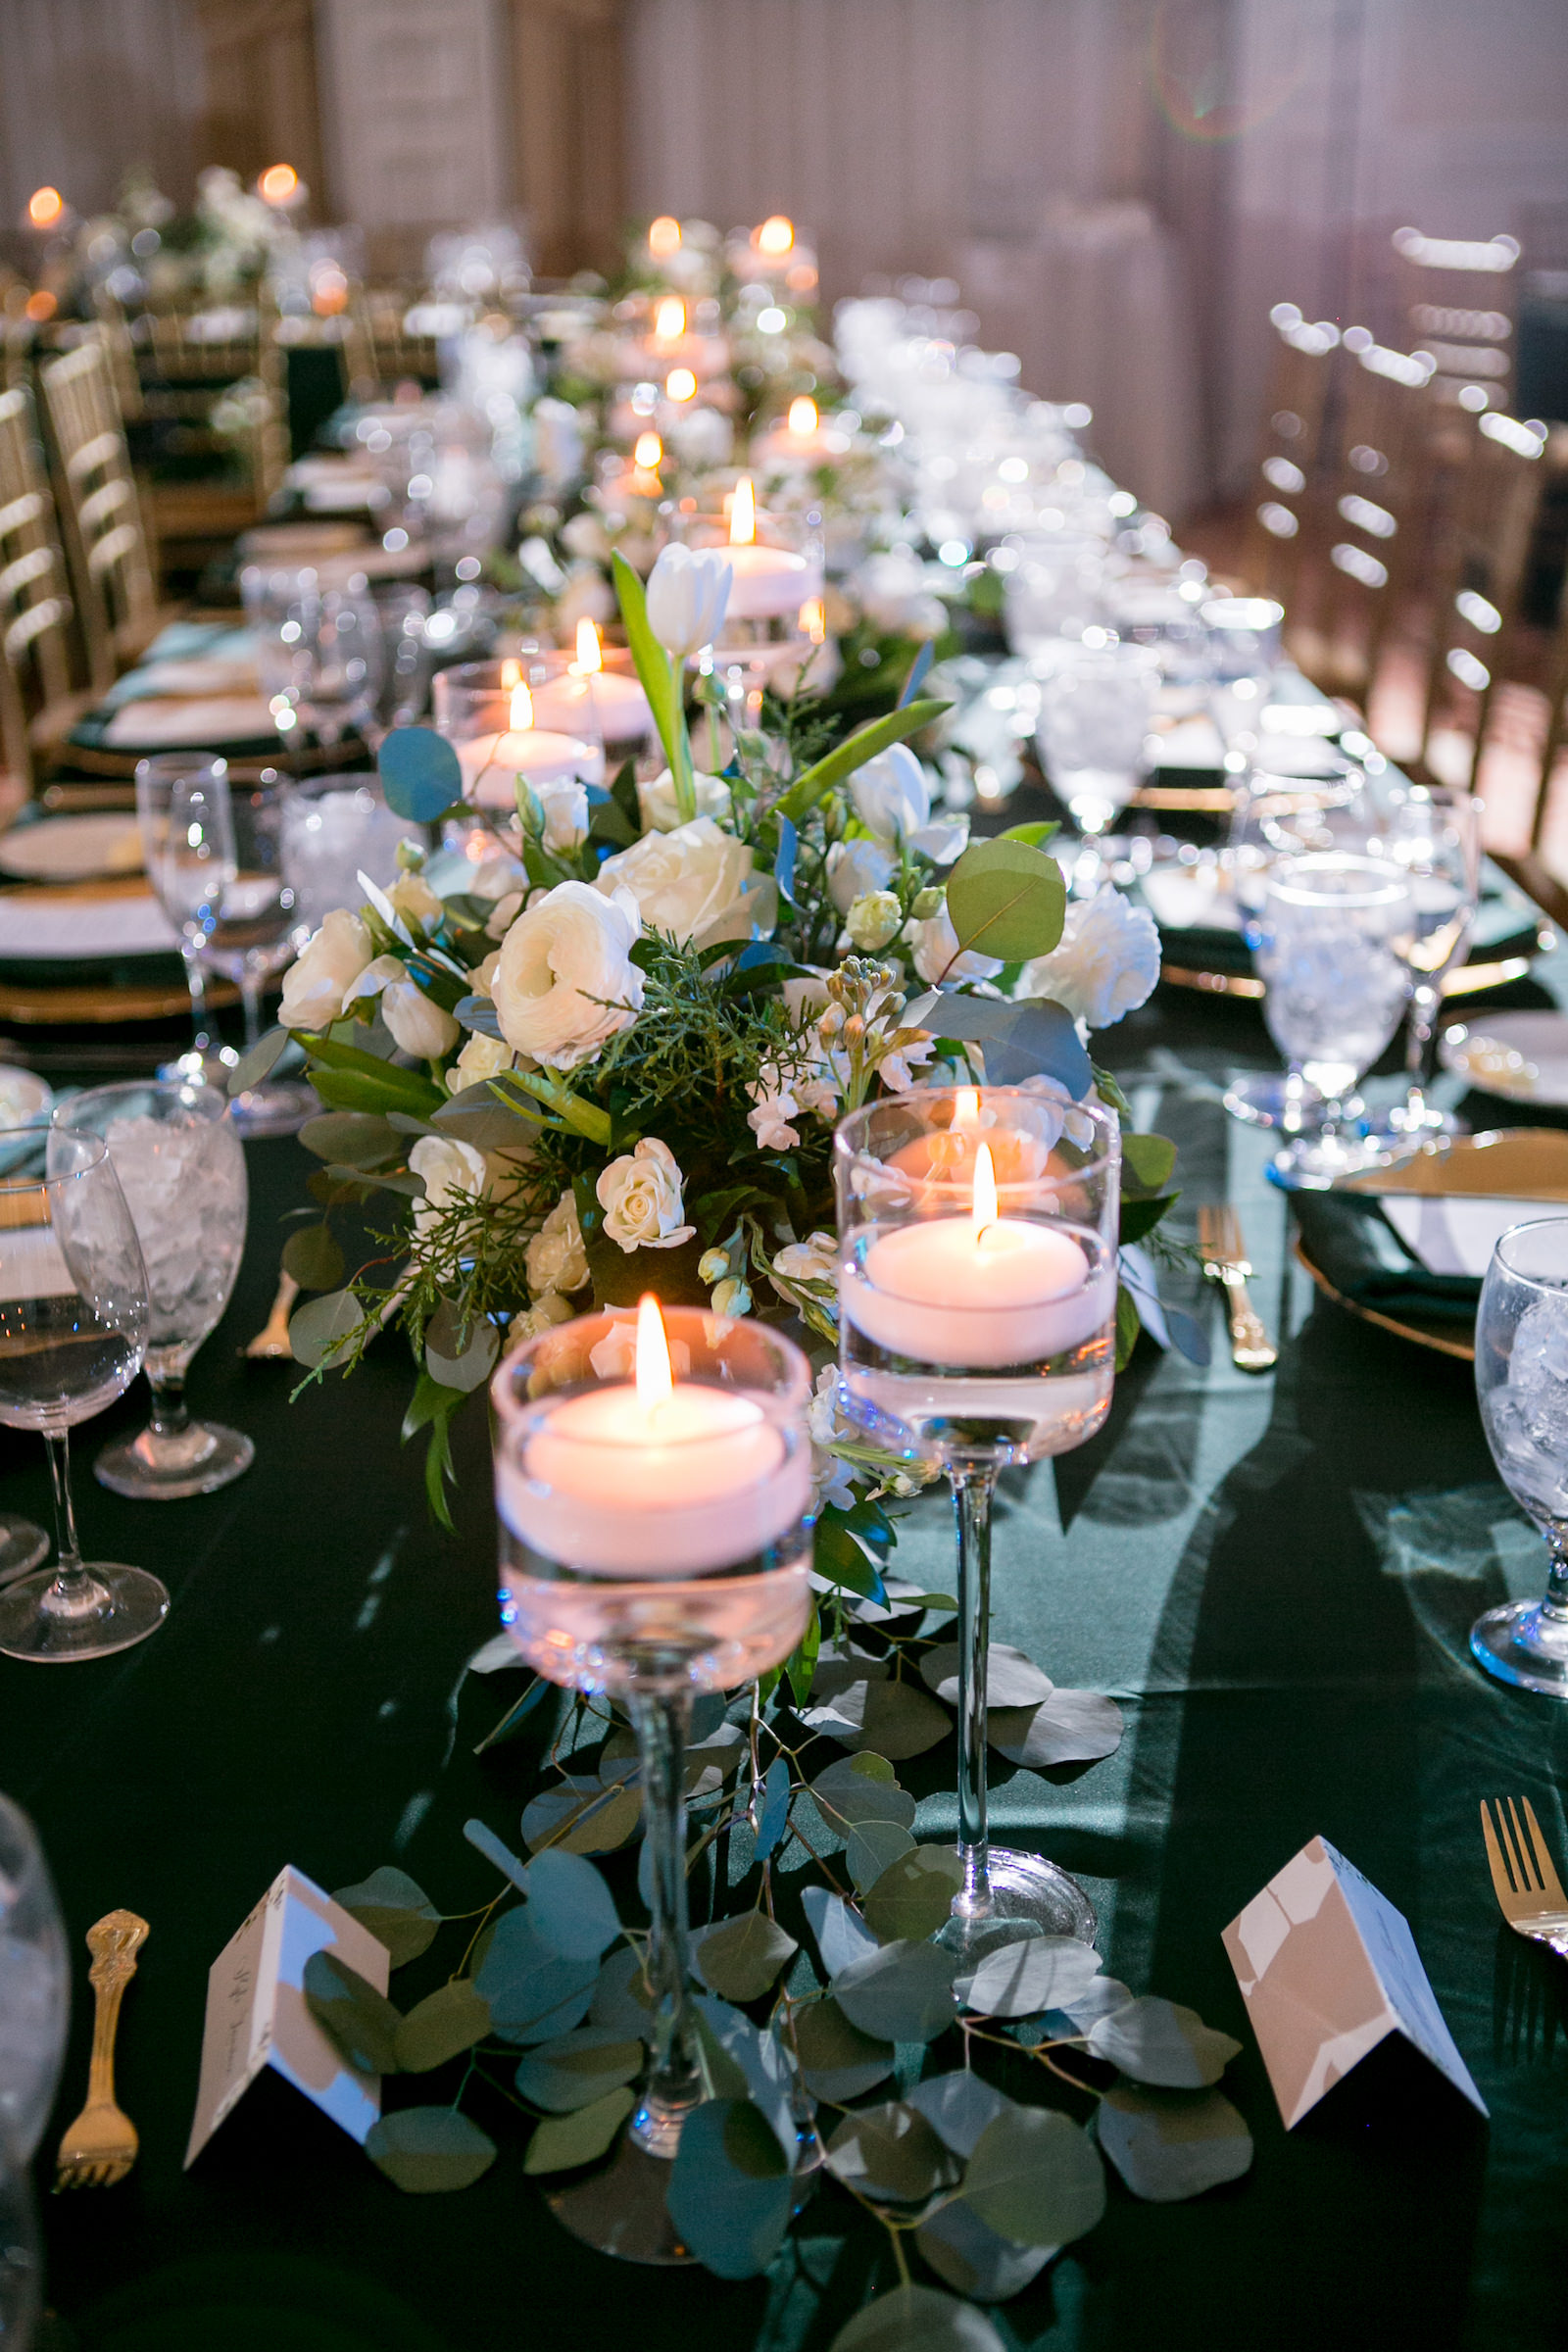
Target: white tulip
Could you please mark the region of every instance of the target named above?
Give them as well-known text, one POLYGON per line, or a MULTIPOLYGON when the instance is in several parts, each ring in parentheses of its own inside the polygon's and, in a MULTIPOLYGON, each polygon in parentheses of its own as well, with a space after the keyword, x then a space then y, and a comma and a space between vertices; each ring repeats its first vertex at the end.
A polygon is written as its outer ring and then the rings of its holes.
MULTIPOLYGON (((677 804, 671 772, 667 766, 650 782, 638 781, 637 788, 640 813, 645 830, 666 833, 674 830, 684 821, 677 804)), ((697 814, 722 820, 730 814, 733 806, 730 786, 719 776, 698 771, 694 778, 697 814)))
POLYGON ((415 1237, 421 1240, 436 1226, 445 1212, 455 1203, 466 1198, 477 1200, 486 1190, 487 1167, 484 1155, 474 1147, 463 1141, 434 1136, 420 1136, 408 1155, 411 1172, 424 1180, 424 1198, 415 1205, 414 1218, 415 1237))
POLYGON ((885 889, 898 863, 892 853, 876 840, 857 838, 834 843, 828 850, 826 871, 829 894, 840 913, 845 915, 858 897, 885 889))
POLYGON ((1091 900, 1070 903, 1061 940, 1051 954, 1031 959, 1021 970, 1015 994, 1020 998, 1051 998, 1093 1030, 1112 1025, 1148 1000, 1160 976, 1160 947, 1156 926, 1147 910, 1133 906, 1113 885, 1105 882, 1091 900))
POLYGON ((381 990, 381 1014, 400 1051, 421 1059, 437 1059, 449 1053, 462 1033, 459 1023, 410 980, 391 981, 381 990))
POLYGON ((777 913, 777 893, 770 877, 753 874, 754 852, 705 814, 666 833, 647 833, 630 848, 604 860, 595 887, 602 892, 623 888, 631 893, 646 927, 702 947, 726 939, 747 939, 770 930, 777 913))
POLYGON ((922 764, 906 744, 896 744, 855 772, 848 785, 857 815, 876 839, 890 847, 913 849, 940 863, 951 863, 967 844, 968 817, 931 819, 929 784, 922 764))
POLYGON ((670 544, 661 552, 647 582, 647 615, 655 637, 672 655, 680 659, 715 642, 728 605, 733 568, 721 554, 695 551, 681 544, 670 544))
POLYGON ((622 1154, 602 1171, 596 1183, 596 1196, 606 1211, 604 1234, 628 1254, 640 1248, 672 1249, 693 1238, 696 1228, 683 1222, 682 1174, 671 1151, 661 1141, 644 1137, 631 1154, 622 1154))
POLYGON ((328 912, 284 977, 279 1018, 285 1028, 320 1032, 340 1015, 357 980, 372 958, 369 930, 357 915, 343 908, 328 912))
POLYGON ((575 880, 563 882, 518 916, 508 931, 489 984, 503 1035, 514 1050, 553 1069, 567 1070, 595 1057, 606 1040, 630 1024, 643 1004, 644 979, 628 956, 642 928, 636 900, 628 890, 603 887, 603 868, 599 887, 575 880))
POLYGON ((573 1194, 568 1188, 563 1195, 525 1250, 525 1267, 530 1293, 537 1298, 542 1294, 563 1294, 582 1289, 588 1283, 590 1271, 573 1194))
POLYGON ((546 851, 553 854, 573 853, 587 838, 590 820, 586 785, 576 777, 563 777, 525 786, 527 800, 536 815, 539 840, 546 851))

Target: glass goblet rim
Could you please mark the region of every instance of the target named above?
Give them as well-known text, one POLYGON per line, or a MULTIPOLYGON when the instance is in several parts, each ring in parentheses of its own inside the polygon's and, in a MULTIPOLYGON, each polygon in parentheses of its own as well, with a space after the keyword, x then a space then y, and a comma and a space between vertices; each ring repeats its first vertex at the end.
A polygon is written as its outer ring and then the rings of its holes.
POLYGON ((106 1140, 91 1130, 72 1128, 68 1121, 57 1124, 53 1114, 47 1122, 0 1129, 0 1193, 34 1191, 73 1182, 91 1173, 109 1159, 106 1140), (42 1145, 46 1152, 49 1137, 69 1135, 78 1142, 95 1148, 78 1168, 57 1170, 40 1174, 13 1174, 5 1172, 9 1153, 13 1149, 35 1150, 42 1145))
POLYGON ((1546 1296, 1568 1294, 1568 1216, 1523 1219, 1506 1229, 1494 1246, 1493 1266, 1499 1266, 1513 1283, 1527 1286, 1546 1296), (1558 1235, 1562 1257, 1561 1271, 1556 1274, 1534 1271, 1516 1261, 1520 1250, 1527 1245, 1527 1237, 1555 1231, 1558 1235))
POLYGON ((1409 895, 1410 879, 1404 871, 1382 866, 1374 858, 1340 851, 1315 851, 1279 855, 1270 870, 1268 896, 1295 906, 1330 908, 1358 912, 1394 904, 1409 895), (1374 879, 1362 890, 1313 890, 1311 881, 1325 866, 1343 872, 1350 866, 1361 870, 1374 879))

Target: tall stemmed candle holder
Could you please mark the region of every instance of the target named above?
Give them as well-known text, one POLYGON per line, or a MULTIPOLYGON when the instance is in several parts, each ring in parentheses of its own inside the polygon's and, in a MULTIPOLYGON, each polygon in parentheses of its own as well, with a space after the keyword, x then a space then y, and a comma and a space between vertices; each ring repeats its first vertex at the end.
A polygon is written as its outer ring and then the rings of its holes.
POLYGON ((1070 1450, 1104 1423, 1113 1387, 1120 1130, 1106 1112, 1011 1088, 923 1090, 877 1102, 845 1118, 836 1134, 841 1366, 849 1407, 880 1443, 916 1449, 946 1469, 956 1504, 959 1615, 958 1839, 964 1877, 940 1938, 971 1963, 993 1944, 1030 1931, 1094 1939, 1096 1915, 1082 1887, 1046 1859, 989 1846, 986 1775, 991 1514, 999 1470, 1070 1450))
POLYGON ((639 1743, 653 1895, 645 1973, 656 2002, 651 2064, 618 2155, 602 2174, 550 2199, 564 2224, 600 2249, 646 2262, 682 2259, 663 2199, 683 2122, 703 2095, 688 1984, 684 1746, 693 1695, 746 1683, 787 1659, 805 1634, 809 1605, 811 1453, 806 1419, 812 1385, 807 1360, 789 1341, 759 1325, 693 1308, 663 1309, 649 1296, 638 1309, 587 1314, 526 1343, 502 1365, 491 1390, 501 1428, 495 1456, 504 1623, 527 1661, 544 1677, 580 1692, 608 1692, 629 1713, 639 1743))

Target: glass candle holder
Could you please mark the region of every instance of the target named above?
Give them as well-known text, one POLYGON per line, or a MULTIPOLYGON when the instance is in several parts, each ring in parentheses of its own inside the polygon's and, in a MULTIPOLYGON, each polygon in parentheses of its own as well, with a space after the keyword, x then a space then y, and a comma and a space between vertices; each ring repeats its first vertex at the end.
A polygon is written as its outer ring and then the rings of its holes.
POLYGON ((727 513, 710 514, 672 512, 667 518, 668 539, 696 550, 723 555, 733 574, 721 632, 726 648, 761 646, 808 633, 802 610, 822 597, 825 576, 820 532, 811 514, 758 509, 750 475, 741 475, 727 513))
POLYGON ((597 704, 584 678, 578 693, 551 669, 555 657, 529 652, 503 660, 464 663, 435 673, 431 698, 437 731, 455 748, 462 771, 464 798, 483 809, 514 810, 519 783, 547 794, 564 785, 599 786, 604 781, 605 756, 597 704), (554 691, 551 721, 540 718, 534 697, 554 691))
POLYGON ((646 1974, 656 2001, 652 2061, 620 2155, 597 2180, 552 2201, 565 2225, 592 2243, 641 2260, 671 2258, 662 2180, 649 2193, 646 2161, 674 2158, 684 2120, 703 2095, 688 1985, 684 1745, 693 1694, 736 1686, 785 1661, 805 1635, 810 1602, 811 1452, 806 1418, 812 1386, 806 1358, 789 1341, 760 1325, 694 1308, 663 1308, 647 1297, 636 1313, 612 1309, 580 1317, 528 1341, 506 1360, 493 1381, 503 1624, 535 1671, 570 1690, 611 1692, 628 1711, 639 1741, 653 1888, 646 1974))
POLYGON ((941 1937, 971 1964, 991 1946, 1033 1931, 1094 1939, 1095 1911, 1077 1883, 1043 1858, 989 1847, 986 1768, 991 1508, 999 1470, 1075 1448, 1103 1425, 1113 1389, 1119 1199, 1119 1128, 1109 1113, 1012 1088, 928 1089, 874 1103, 843 1120, 835 1138, 842 1378, 848 1406, 878 1445, 916 1452, 946 1469, 956 1503, 959 1611, 959 1848, 965 1876, 941 1937))
POLYGON ((628 649, 604 647, 591 620, 579 624, 576 651, 544 651, 527 657, 536 726, 572 734, 580 732, 585 709, 609 762, 636 756, 654 734, 653 713, 628 649))

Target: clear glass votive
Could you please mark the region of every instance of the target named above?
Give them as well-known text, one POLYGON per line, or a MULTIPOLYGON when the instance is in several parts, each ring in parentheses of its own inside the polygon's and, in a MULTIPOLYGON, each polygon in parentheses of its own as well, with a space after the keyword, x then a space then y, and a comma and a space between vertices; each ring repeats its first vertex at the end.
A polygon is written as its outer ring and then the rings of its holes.
POLYGON ((669 541, 725 557, 733 575, 721 630, 725 647, 737 648, 775 643, 804 634, 803 610, 823 596, 824 562, 821 538, 814 513, 769 511, 756 507, 749 476, 743 476, 726 514, 672 513, 667 519, 669 541))
POLYGON ((560 658, 533 651, 502 660, 459 664, 436 673, 431 690, 436 729, 456 750, 462 771, 464 798, 481 808, 514 810, 519 782, 547 795, 564 785, 601 786, 605 771, 605 751, 597 701, 586 677, 573 681, 554 666, 560 658), (536 707, 536 693, 546 706, 542 714, 536 707))

